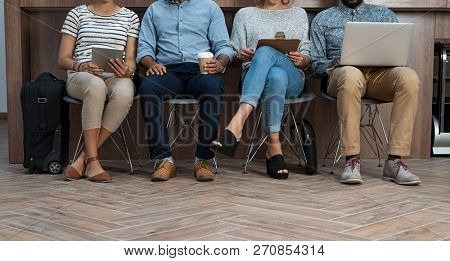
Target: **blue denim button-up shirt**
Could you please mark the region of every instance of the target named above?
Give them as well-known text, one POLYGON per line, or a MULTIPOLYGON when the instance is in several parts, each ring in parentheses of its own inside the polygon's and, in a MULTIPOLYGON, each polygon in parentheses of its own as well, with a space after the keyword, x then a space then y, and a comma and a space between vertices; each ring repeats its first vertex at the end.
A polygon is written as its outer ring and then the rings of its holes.
POLYGON ((311 46, 311 53, 312 61, 311 68, 317 76, 321 76, 325 74, 327 69, 332 67, 332 63, 334 59, 339 59, 341 56, 342 47, 344 35, 344 27, 347 22, 385 22, 396 23, 398 21, 394 13, 386 7, 367 4, 363 2, 358 8, 354 9, 349 8, 341 3, 336 6, 321 12, 314 18, 311 26, 310 37, 312 43, 311 46))
POLYGON ((189 62, 194 63, 198 63, 197 56, 199 52, 210 52, 214 53, 216 58, 220 55, 225 55, 229 57, 230 61, 234 59, 234 55, 225 21, 224 15, 219 6, 213 0, 186 0, 180 4, 165 0, 160 0, 150 5, 142 21, 138 47, 137 60, 138 64, 145 56, 150 56, 156 61, 164 65, 189 62))

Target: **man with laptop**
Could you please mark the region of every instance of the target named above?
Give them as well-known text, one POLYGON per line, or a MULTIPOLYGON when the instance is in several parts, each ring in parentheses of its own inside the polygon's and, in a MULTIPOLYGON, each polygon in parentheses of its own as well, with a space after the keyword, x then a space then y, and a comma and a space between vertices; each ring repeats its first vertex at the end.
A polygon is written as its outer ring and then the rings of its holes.
POLYGON ((312 56, 312 69, 318 77, 328 75, 328 94, 337 98, 337 105, 340 129, 340 136, 342 147, 342 155, 346 156, 347 164, 341 176, 341 182, 345 184, 362 184, 360 169, 360 133, 361 101, 362 97, 385 101, 393 102, 390 127, 389 154, 383 170, 383 178, 393 181, 401 185, 417 185, 421 182, 419 178, 411 173, 407 166, 403 163, 402 158, 410 155, 412 135, 418 103, 420 81, 415 71, 406 66, 413 25, 407 24, 393 24, 398 22, 394 13, 385 7, 367 4, 362 0, 342 0, 339 4, 318 14, 314 19, 311 26, 312 56))

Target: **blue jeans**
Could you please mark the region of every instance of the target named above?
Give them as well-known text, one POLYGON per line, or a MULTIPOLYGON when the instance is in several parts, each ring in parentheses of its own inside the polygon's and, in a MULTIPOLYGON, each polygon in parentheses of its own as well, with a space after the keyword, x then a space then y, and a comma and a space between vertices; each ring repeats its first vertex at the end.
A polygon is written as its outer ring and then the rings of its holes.
POLYGON ((251 65, 244 77, 242 94, 239 102, 249 104, 256 108, 261 97, 262 98, 265 129, 268 132, 279 132, 281 129, 281 122, 284 111, 285 99, 296 98, 301 94, 304 88, 305 78, 303 71, 299 70, 286 55, 270 47, 265 46, 258 49, 254 55, 251 65))
POLYGON ((198 64, 194 63, 180 63, 166 66, 168 73, 162 76, 152 75, 143 80, 140 91, 142 104, 142 111, 147 130, 147 138, 149 146, 151 159, 156 160, 173 156, 170 150, 168 131, 165 124, 164 118, 164 101, 178 97, 186 97, 198 99, 200 108, 199 117, 199 140, 197 146, 196 158, 205 159, 210 159, 214 158, 214 154, 210 149, 210 145, 217 137, 220 115, 220 106, 224 85, 222 74, 210 75, 201 75, 198 64))

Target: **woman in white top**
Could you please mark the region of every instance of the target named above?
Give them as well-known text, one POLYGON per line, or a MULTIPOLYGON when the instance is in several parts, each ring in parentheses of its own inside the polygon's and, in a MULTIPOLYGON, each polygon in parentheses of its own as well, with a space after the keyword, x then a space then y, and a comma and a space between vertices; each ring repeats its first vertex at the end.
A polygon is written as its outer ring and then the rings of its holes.
POLYGON ((62 37, 58 63, 60 67, 68 72, 67 89, 68 95, 82 101, 82 124, 84 140, 84 150, 75 162, 64 170, 64 175, 69 180, 78 180, 85 177, 92 182, 111 182, 111 175, 101 167, 98 156, 98 149, 118 128, 127 115, 133 103, 134 85, 131 79, 136 69, 135 63, 137 40, 139 32, 139 18, 133 11, 115 4, 113 0, 95 0, 89 5, 78 6, 70 11, 64 23, 62 30, 62 37), (123 50, 123 59, 109 60, 109 68, 101 68, 92 62, 92 47, 123 50))
POLYGON ((261 99, 264 113, 265 130, 268 134, 268 139, 266 155, 267 159, 267 171, 271 178, 284 179, 288 178, 288 174, 282 153, 279 135, 282 117, 284 111, 285 99, 298 97, 303 91, 305 80, 303 70, 309 67, 310 57, 309 26, 308 18, 305 10, 299 7, 290 7, 290 0, 263 0, 257 2, 257 7, 242 8, 236 15, 231 38, 231 42, 236 52, 237 59, 243 62, 243 86, 239 109, 221 137, 211 145, 213 150, 232 157, 239 143, 245 121, 256 107, 261 99), (300 39, 301 43, 298 49, 286 54, 280 52, 270 47, 262 47, 256 50, 259 39, 272 39, 281 32, 287 39, 300 39))

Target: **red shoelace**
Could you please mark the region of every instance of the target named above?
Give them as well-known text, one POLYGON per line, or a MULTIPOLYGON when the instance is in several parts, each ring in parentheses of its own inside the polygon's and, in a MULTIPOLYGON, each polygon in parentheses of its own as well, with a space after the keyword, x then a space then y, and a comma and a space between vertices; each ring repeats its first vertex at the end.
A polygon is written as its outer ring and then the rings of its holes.
POLYGON ((348 166, 351 166, 352 172, 360 162, 360 160, 355 158, 353 158, 348 164, 348 166))
POLYGON ((402 167, 406 170, 408 170, 408 167, 403 161, 399 160, 395 163, 395 165, 397 168, 397 175, 398 173, 399 172, 401 167, 402 167))

